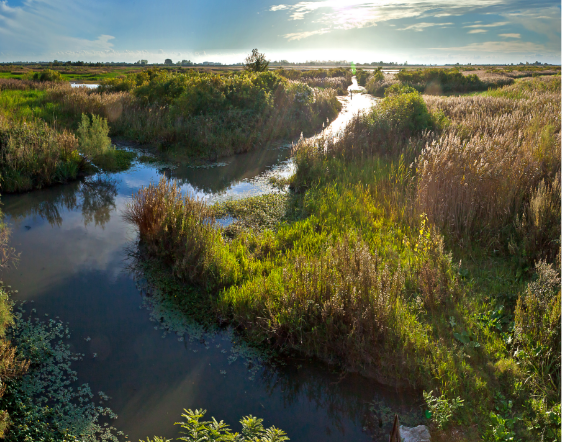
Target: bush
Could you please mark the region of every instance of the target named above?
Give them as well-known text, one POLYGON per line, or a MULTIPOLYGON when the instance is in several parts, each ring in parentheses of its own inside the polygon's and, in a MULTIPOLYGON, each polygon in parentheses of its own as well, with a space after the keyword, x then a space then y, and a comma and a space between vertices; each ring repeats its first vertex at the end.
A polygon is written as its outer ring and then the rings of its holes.
POLYGON ((187 442, 198 442, 202 440, 208 441, 257 442, 281 442, 289 440, 285 432, 272 426, 266 429, 262 425, 263 419, 256 418, 250 415, 241 419, 242 429, 241 434, 233 433, 223 421, 218 422, 214 417, 212 421, 201 421, 207 410, 183 410, 186 412, 181 416, 186 420, 175 424, 181 426, 184 436, 178 439, 187 442))
POLYGON ((385 98, 386 97, 403 94, 412 93, 416 93, 417 91, 416 89, 410 86, 399 83, 395 83, 385 89, 384 94, 385 98))
POLYGON ((365 86, 368 78, 370 77, 370 73, 369 72, 362 69, 357 69, 356 72, 356 79, 359 86, 365 86))
POLYGON ((439 397, 433 395, 433 391, 427 392, 423 391, 423 396, 431 414, 431 418, 435 423, 438 429, 444 429, 450 421, 457 410, 463 406, 463 400, 458 397, 449 401, 443 394, 439 397))
POLYGON ((395 84, 399 83, 394 76, 384 74, 381 72, 375 75, 371 76, 367 81, 366 86, 367 92, 375 96, 379 97, 384 96, 385 90, 389 87, 395 84))
POLYGON ((38 72, 30 72, 24 75, 23 80, 30 80, 40 82, 60 82, 65 81, 60 73, 60 72, 48 69, 38 72))
POLYGON ((111 140, 108 135, 109 131, 107 120, 100 116, 92 114, 90 119, 86 114, 82 114, 81 122, 77 130, 80 149, 83 154, 93 157, 105 154, 111 147, 111 140))
MULTIPOLYGON (((413 134, 424 130, 431 129, 433 124, 432 117, 421 95, 416 91, 411 92, 411 88, 403 88, 403 89, 388 96, 380 102, 376 109, 379 114, 392 125, 396 126, 396 130, 406 130, 413 134)), ((393 91, 397 90, 394 87, 393 91)))

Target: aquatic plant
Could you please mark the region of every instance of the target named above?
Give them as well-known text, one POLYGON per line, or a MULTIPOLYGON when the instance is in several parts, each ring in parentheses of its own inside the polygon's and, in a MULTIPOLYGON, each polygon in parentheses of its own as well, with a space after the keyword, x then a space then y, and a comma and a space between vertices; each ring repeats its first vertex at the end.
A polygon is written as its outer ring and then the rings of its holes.
MULTIPOLYGON (((30 365, 25 375, 17 379, 8 380, 5 384, 6 391, 0 402, 1 408, 9 410, 11 422, 10 430, 4 438, 10 442, 28 442, 99 441, 118 441, 118 435, 124 435, 111 426, 104 425, 100 420, 117 418, 109 408, 93 403, 94 395, 86 383, 75 389, 73 385, 77 380, 77 373, 71 369, 72 362, 79 360, 81 356, 70 351, 69 346, 62 341, 69 338, 68 325, 56 320, 41 321, 33 315, 34 309, 25 317, 26 311, 21 309, 15 313, 15 321, 9 333, 12 343, 17 346, 17 356, 29 361, 30 365)), ((103 392, 98 392, 100 402, 108 399, 103 392)))

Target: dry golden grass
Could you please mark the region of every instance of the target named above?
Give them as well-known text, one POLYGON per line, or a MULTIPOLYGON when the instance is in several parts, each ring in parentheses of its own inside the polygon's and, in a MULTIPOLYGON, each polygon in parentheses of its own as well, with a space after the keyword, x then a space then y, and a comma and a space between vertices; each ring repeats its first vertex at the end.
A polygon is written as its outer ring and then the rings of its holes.
POLYGON ((426 213, 432 222, 459 235, 477 235, 482 229, 489 230, 499 229, 521 212, 529 202, 531 193, 542 180, 552 181, 560 165, 560 97, 547 94, 536 94, 527 100, 513 100, 491 97, 462 97, 448 98, 426 97, 429 108, 441 110, 451 121, 450 127, 438 138, 428 144, 417 161, 418 187, 418 203, 421 211, 426 213))

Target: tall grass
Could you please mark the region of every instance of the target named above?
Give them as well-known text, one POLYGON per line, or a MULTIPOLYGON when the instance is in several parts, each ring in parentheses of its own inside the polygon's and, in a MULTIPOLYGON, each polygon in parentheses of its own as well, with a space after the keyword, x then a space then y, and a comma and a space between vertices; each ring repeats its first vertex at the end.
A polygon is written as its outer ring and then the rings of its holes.
MULTIPOLYGON (((549 238, 557 238, 559 229, 547 220, 560 215, 554 188, 560 162, 560 96, 534 92, 528 99, 516 100, 482 97, 446 98, 427 98, 430 108, 439 108, 452 123, 447 130, 424 149, 417 162, 418 188, 418 203, 430 220, 458 237, 488 242, 496 248, 505 249, 508 243, 516 238, 515 226, 544 221, 538 230, 547 229, 549 238), (536 215, 530 215, 531 205, 536 208, 536 215), (537 215, 550 210, 551 215, 537 215)), ((553 241, 542 253, 552 258, 558 253, 559 241, 553 241)), ((534 252, 530 257, 531 262, 537 259, 538 247, 533 247, 534 252)), ((539 90, 544 80, 533 79, 539 90)), ((507 91, 512 90, 513 86, 508 86, 507 91)))
POLYGON ((61 183, 75 178, 83 164, 83 160, 77 152, 78 142, 74 135, 66 131, 59 133, 41 120, 16 122, 0 115, 0 173, 1 179, 0 188, 5 192, 21 192, 50 185, 54 183, 61 183))

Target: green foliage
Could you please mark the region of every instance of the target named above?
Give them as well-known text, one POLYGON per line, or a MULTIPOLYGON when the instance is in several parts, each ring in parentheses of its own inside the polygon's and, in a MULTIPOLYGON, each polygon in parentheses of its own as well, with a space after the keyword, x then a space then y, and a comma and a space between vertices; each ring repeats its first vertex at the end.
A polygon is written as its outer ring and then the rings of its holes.
POLYGON ((396 95, 412 93, 416 93, 417 91, 416 89, 410 86, 399 83, 395 83, 389 87, 384 91, 384 96, 387 97, 396 95))
POLYGON ((422 97, 417 91, 412 93, 409 88, 400 90, 388 95, 375 109, 381 115, 392 125, 399 129, 405 129, 413 133, 420 132, 424 130, 431 129, 433 124, 432 117, 422 97))
MULTIPOLYGON (((369 72, 362 69, 357 69, 355 74, 357 81, 358 85, 363 86, 365 86, 368 78, 369 78, 370 74, 369 72)), ((377 73, 374 74, 377 75, 377 73)))
POLYGON ((244 67, 247 70, 254 72, 264 72, 268 70, 269 63, 266 59, 265 54, 258 52, 258 49, 253 49, 251 54, 246 58, 244 67))
POLYGON ((514 431, 514 426, 517 419, 504 418, 498 414, 491 412, 490 415, 490 423, 484 440, 488 442, 514 442, 518 440, 514 431))
POLYGON ((433 391, 427 392, 423 391, 423 396, 430 413, 430 416, 435 423, 438 429, 444 429, 450 421, 459 408, 463 407, 463 400, 459 397, 449 400, 443 393, 440 397, 433 395, 433 391))
POLYGON ((554 394, 560 390, 561 353, 560 344, 561 340, 560 285, 560 273, 551 266, 543 261, 537 264, 537 279, 529 284, 526 291, 518 300, 515 312, 515 344, 517 348, 515 356, 527 375, 527 380, 534 391, 539 394, 546 395, 554 394))
MULTIPOLYGON (((267 429, 262 425, 263 419, 256 418, 251 415, 243 418, 240 422, 242 425, 242 433, 233 433, 223 421, 218 421, 214 418, 210 421, 201 421, 207 411, 200 409, 198 410, 183 410, 186 412, 181 416, 186 420, 175 424, 181 426, 182 432, 185 436, 178 439, 179 440, 189 442, 209 441, 256 442, 281 442, 290 440, 283 431, 273 426, 267 429)), ((153 442, 159 442, 158 438, 153 442)))
POLYGON ((23 78, 25 80, 29 80, 41 82, 60 82, 64 80, 60 72, 48 69, 38 72, 30 72, 24 75, 23 78))
POLYGON ((383 81, 384 79, 384 72, 383 72, 381 67, 377 67, 373 72, 369 80, 374 82, 383 81))
POLYGON ((81 121, 77 131, 80 149, 83 154, 93 157, 105 154, 111 147, 111 140, 108 135, 109 131, 107 120, 100 116, 92 114, 90 119, 87 114, 82 114, 81 121))
POLYGON ((269 143, 275 139, 298 136, 301 132, 320 127, 327 120, 336 116, 341 106, 332 89, 322 91, 313 89, 302 83, 290 83, 284 78, 273 72, 245 72, 223 75, 191 71, 187 74, 177 74, 164 71, 151 72, 152 77, 147 79, 132 79, 130 84, 142 83, 131 90, 136 99, 111 124, 114 132, 140 142, 155 142, 162 146, 177 143, 188 155, 197 156, 204 155, 213 159, 226 154, 246 151, 257 146, 269 143))

